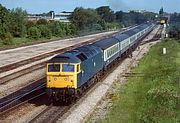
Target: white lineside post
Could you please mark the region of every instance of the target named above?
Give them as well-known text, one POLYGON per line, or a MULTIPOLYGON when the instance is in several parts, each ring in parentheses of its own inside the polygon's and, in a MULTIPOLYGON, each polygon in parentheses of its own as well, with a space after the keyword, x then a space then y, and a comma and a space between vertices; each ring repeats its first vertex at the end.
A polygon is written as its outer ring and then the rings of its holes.
POLYGON ((163 54, 164 54, 168 53, 166 52, 166 48, 163 48, 163 54))

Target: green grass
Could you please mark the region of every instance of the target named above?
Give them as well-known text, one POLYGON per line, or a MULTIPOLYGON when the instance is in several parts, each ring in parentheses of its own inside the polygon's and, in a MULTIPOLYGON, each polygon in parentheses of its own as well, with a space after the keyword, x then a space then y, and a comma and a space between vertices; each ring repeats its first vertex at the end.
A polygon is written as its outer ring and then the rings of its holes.
POLYGON ((132 72, 143 73, 143 77, 133 77, 129 78, 127 82, 121 87, 116 95, 116 100, 113 100, 113 105, 110 111, 107 115, 105 119, 98 121, 101 123, 176 123, 180 122, 180 99, 177 97, 180 96, 180 42, 173 40, 164 41, 152 47, 150 51, 140 62, 138 67, 133 69, 132 72), (163 56, 162 51, 163 47, 167 47, 167 54, 163 56))

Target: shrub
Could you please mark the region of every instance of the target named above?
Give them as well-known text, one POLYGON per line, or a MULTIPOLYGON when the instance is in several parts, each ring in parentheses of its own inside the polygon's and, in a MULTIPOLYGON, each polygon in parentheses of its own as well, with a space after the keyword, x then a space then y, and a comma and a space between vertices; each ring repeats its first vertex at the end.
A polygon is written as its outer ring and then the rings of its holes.
POLYGON ((29 38, 36 39, 36 40, 40 38, 41 36, 41 34, 38 28, 36 27, 33 27, 29 28, 27 33, 28 37, 29 38))
POLYGON ((44 37, 50 39, 52 35, 51 31, 47 26, 41 25, 43 26, 39 26, 40 34, 41 32, 41 37, 44 37))
POLYGON ((36 24, 39 25, 47 25, 48 23, 49 22, 45 19, 39 19, 36 24))
POLYGON ((2 43, 5 45, 11 45, 13 43, 12 38, 13 38, 11 34, 12 33, 7 32, 2 39, 2 43))

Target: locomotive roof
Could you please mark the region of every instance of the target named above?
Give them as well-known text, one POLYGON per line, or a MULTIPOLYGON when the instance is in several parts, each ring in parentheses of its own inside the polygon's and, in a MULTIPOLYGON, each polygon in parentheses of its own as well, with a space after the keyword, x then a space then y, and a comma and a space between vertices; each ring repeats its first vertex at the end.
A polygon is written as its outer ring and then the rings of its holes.
POLYGON ((65 63, 80 63, 80 62, 85 60, 91 57, 92 57, 97 54, 101 52, 101 49, 97 47, 92 45, 92 44, 88 45, 87 45, 80 47, 77 48, 66 52, 61 54, 56 55, 56 56, 49 60, 50 63, 60 62, 65 63))
MULTIPOLYGON (((84 46, 80 47, 79 47, 73 50, 72 49, 72 53, 74 51, 80 52, 78 53, 83 53, 87 58, 92 57, 95 55, 96 55, 101 52, 101 49, 100 48, 95 46, 91 44, 87 45, 84 46)), ((70 50, 69 52, 71 52, 70 50)))
POLYGON ((107 48, 112 46, 113 45, 118 43, 119 41, 116 39, 112 37, 110 38, 108 38, 102 39, 92 44, 94 44, 94 45, 99 47, 104 50, 104 49, 108 49, 107 48))
POLYGON ((59 62, 64 63, 77 63, 81 62, 79 59, 72 54, 67 52, 64 52, 66 53, 59 54, 52 58, 47 62, 51 63, 55 63, 59 62))

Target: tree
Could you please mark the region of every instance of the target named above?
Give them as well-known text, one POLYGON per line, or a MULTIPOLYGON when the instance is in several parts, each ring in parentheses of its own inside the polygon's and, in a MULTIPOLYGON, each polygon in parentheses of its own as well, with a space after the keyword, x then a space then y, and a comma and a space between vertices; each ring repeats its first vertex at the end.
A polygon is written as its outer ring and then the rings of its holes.
POLYGON ((10 23, 9 25, 10 19, 10 14, 8 10, 0 4, 0 38, 3 38, 5 36, 6 32, 10 31, 9 30, 9 27, 10 23))
POLYGON ((159 12, 159 15, 162 16, 163 16, 164 12, 163 8, 162 6, 159 12))
POLYGON ((107 22, 114 22, 115 20, 115 15, 113 11, 111 10, 109 6, 103 6, 96 9, 96 10, 98 14, 99 15, 100 15, 102 19, 103 19, 107 22))
POLYGON ((123 11, 118 11, 114 14, 116 15, 116 21, 120 23, 123 21, 123 17, 124 13, 123 11))
POLYGON ((156 16, 158 14, 151 12, 146 12, 142 14, 145 16, 146 20, 152 20, 152 21, 157 19, 156 16))
POLYGON ((88 27, 90 27, 94 24, 97 24, 98 20, 100 20, 100 18, 96 11, 93 9, 85 9, 81 7, 79 8, 78 6, 74 11, 71 18, 72 22, 77 28, 77 29, 81 30, 79 29, 84 29, 88 27))
POLYGON ((25 28, 26 19, 25 17, 27 16, 27 12, 23 10, 20 8, 15 8, 17 9, 12 9, 11 12, 11 19, 9 30, 14 37, 21 37, 25 36, 26 32, 26 26, 25 28))

